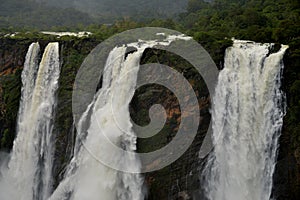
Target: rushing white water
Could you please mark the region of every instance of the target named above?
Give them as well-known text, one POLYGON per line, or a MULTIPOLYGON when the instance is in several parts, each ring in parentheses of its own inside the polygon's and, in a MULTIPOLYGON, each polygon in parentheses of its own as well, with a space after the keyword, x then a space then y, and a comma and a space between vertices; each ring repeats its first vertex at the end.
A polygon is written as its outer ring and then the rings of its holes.
POLYGON ((50 196, 52 188, 53 143, 52 139, 53 119, 56 102, 55 94, 58 87, 58 80, 60 71, 59 58, 59 47, 58 43, 49 43, 44 53, 38 69, 38 59, 39 47, 38 43, 33 43, 30 47, 27 54, 22 75, 22 95, 20 105, 18 120, 18 130, 7 169, 1 169, 0 191, 0 200, 31 200, 36 199, 43 200, 50 196))
POLYGON ((46 48, 40 64, 33 97, 32 102, 33 107, 32 110, 36 115, 35 121, 36 130, 39 135, 40 139, 40 143, 39 152, 41 161, 40 172, 40 177, 41 183, 37 184, 42 187, 38 188, 38 192, 41 199, 45 199, 49 197, 52 190, 52 174, 54 143, 52 136, 54 118, 56 103, 56 92, 58 88, 58 79, 60 74, 59 51, 59 43, 49 43, 46 48))
POLYGON ((66 36, 72 36, 81 38, 82 37, 88 37, 93 34, 91 32, 83 31, 77 33, 73 32, 54 32, 46 31, 42 31, 41 33, 49 35, 55 35, 59 37, 66 36))
POLYGON ((103 163, 101 159, 109 160, 120 169, 124 168, 124 171, 132 171, 137 172, 142 167, 138 157, 128 155, 115 150, 115 145, 127 151, 136 151, 136 136, 132 129, 132 124, 130 119, 129 104, 134 94, 141 56, 146 48, 150 48, 157 44, 164 45, 168 45, 173 41, 177 39, 189 39, 188 37, 178 36, 168 36, 165 41, 160 42, 154 41, 140 41, 137 43, 127 44, 127 46, 115 47, 110 53, 105 65, 102 84, 102 88, 97 92, 92 103, 88 107, 79 121, 77 142, 75 146, 74 155, 72 160, 67 170, 65 177, 61 182, 51 197, 50 200, 60 200, 65 199, 80 200, 84 199, 95 200, 101 199, 110 200, 140 200, 144 199, 143 186, 143 177, 139 174, 123 172, 114 169, 107 163, 103 163), (135 47, 136 51, 125 56, 127 47, 135 47), (87 130, 83 129, 87 126, 87 130))
POLYGON ((280 89, 281 83, 281 75, 283 67, 282 59, 285 51, 288 47, 283 45, 279 51, 275 53, 270 52, 271 44, 259 44, 247 41, 243 41, 235 40, 233 46, 226 50, 225 63, 224 69, 220 72, 218 82, 215 93, 212 112, 213 126, 213 142, 215 146, 205 171, 205 175, 207 179, 206 192, 208 198, 212 200, 269 200, 271 195, 272 185, 272 176, 274 171, 276 159, 276 153, 278 146, 278 139, 281 131, 285 109, 284 104, 284 95, 280 89))
MULTIPOLYGON (((131 128, 128 106, 133 95, 139 64, 138 64, 143 51, 136 52, 128 56, 126 60, 124 59, 126 47, 122 46, 114 49, 110 54, 106 64, 102 87, 95 97, 95 99, 81 118, 81 124, 88 119, 88 112, 92 112, 90 123, 84 144, 86 148, 82 148, 81 144, 76 144, 77 149, 74 154, 74 157, 70 165, 66 180, 70 177, 74 177, 72 181, 68 181, 67 186, 72 193, 71 199, 78 200, 84 199, 95 200, 99 198, 109 200, 138 200, 143 199, 143 195, 142 190, 143 180, 141 176, 136 174, 123 173, 106 166, 94 157, 101 156, 111 157, 122 165, 130 165, 135 168, 139 168, 140 164, 137 158, 129 158, 122 155, 114 154, 110 143, 106 143, 105 137, 100 131, 104 132, 111 142, 117 144, 124 141, 126 150, 135 150, 135 142, 136 138, 131 128), (114 114, 111 109, 112 105, 124 119, 121 130, 114 120, 114 114), (112 94, 118 94, 117 102, 111 102, 112 94), (127 133, 125 135, 122 129, 127 133), (91 155, 92 151, 95 155, 91 155)), ((65 198, 65 189, 60 189, 64 183, 62 182, 52 199, 61 199, 65 198)))

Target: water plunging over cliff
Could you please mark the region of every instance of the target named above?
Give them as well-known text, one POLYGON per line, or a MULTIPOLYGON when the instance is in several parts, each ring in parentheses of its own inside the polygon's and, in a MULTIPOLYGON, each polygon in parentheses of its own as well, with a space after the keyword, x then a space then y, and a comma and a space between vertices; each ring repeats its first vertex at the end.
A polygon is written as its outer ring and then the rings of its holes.
POLYGON ((132 152, 136 150, 136 141, 137 137, 134 133, 129 111, 129 104, 135 92, 137 81, 137 77, 140 66, 140 60, 146 48, 150 48, 158 44, 166 46, 176 39, 191 39, 188 37, 170 35, 164 40, 160 42, 156 41, 143 41, 115 47, 110 52, 105 64, 101 89, 95 94, 94 99, 80 118, 77 129, 78 133, 74 151, 74 155, 66 171, 65 176, 51 197, 50 200, 60 200, 65 199, 80 200, 84 199, 95 200, 101 199, 110 200, 144 200, 143 185, 143 177, 138 173, 141 168, 141 163, 138 156, 126 154, 115 149, 121 149, 132 152), (128 47, 136 49, 127 54, 128 47), (122 172, 116 169, 124 169, 122 172), (105 158, 104 161, 98 158, 105 158), (105 163, 108 159, 110 163, 105 163), (117 166, 115 169, 111 166, 117 166), (108 164, 113 163, 113 165, 108 164))
MULTIPOLYGON (((22 74, 22 94, 19 111, 17 133, 10 159, 6 167, 1 168, 0 187, 0 200, 64 200, 100 199, 111 200, 144 200, 143 187, 143 178, 138 174, 123 172, 113 169, 99 159, 105 157, 116 165, 137 172, 142 167, 138 157, 131 157, 117 152, 111 147, 111 143, 128 151, 136 151, 136 136, 133 131, 128 108, 136 86, 136 82, 140 59, 145 49, 157 44, 152 41, 141 41, 136 43, 115 47, 110 53, 105 66, 101 88, 95 95, 93 100, 81 117, 77 128, 78 135, 74 150, 73 157, 66 170, 65 175, 52 195, 52 172, 54 144, 52 131, 56 102, 55 94, 57 90, 60 70, 59 66, 58 43, 50 43, 46 48, 39 66, 39 44, 33 43, 30 47, 26 56, 26 60, 22 74), (126 52, 127 47, 131 47, 136 50, 130 53, 126 52)), ((206 190, 207 198, 215 200, 270 200, 272 185, 272 177, 274 170, 279 137, 284 113, 284 96, 280 89, 281 74, 283 67, 282 58, 287 47, 283 45, 277 53, 270 52, 273 45, 269 44, 260 44, 244 41, 235 41, 233 46, 227 49, 225 61, 225 67, 220 74, 214 100, 212 113, 213 121, 213 142, 215 147, 205 171, 207 180, 206 190)), ((160 45, 169 45, 173 39, 169 39, 160 45)))
POLYGON ((115 154, 111 143, 107 143, 105 137, 109 137, 110 141, 115 144, 124 143, 123 147, 131 151, 136 149, 135 143, 136 137, 133 132, 130 120, 128 105, 134 93, 140 58, 144 49, 129 55, 125 60, 126 46, 121 47, 117 47, 110 52, 104 71, 102 87, 97 93, 93 101, 81 118, 80 124, 88 123, 89 127, 86 131, 79 124, 79 133, 75 147, 73 159, 69 165, 65 178, 60 184, 50 199, 68 199, 71 192, 70 199, 79 200, 84 199, 95 200, 100 198, 107 200, 139 200, 143 199, 142 189, 143 179, 139 174, 133 174, 120 172, 107 166, 96 158, 103 156, 110 157, 121 165, 127 166, 129 165, 135 168, 140 168, 139 160, 135 157, 130 158, 123 155, 115 154), (124 120, 121 129, 116 123, 114 117, 120 114, 124 120), (113 94, 118 94, 118 98, 115 98, 116 102, 111 100, 113 94), (113 113, 111 109, 113 106, 119 113, 113 113))
POLYGON ((270 52, 273 44, 259 44, 247 41, 243 41, 235 40, 233 46, 226 49, 225 64, 224 69, 220 72, 212 108, 213 130, 213 138, 214 149, 209 159, 207 167, 204 172, 207 180, 206 187, 206 196, 212 200, 269 200, 271 195, 272 185, 272 178, 275 166, 278 142, 283 122, 283 117, 285 112, 284 99, 284 95, 280 89, 283 64, 282 58, 288 46, 282 45, 280 50, 275 53, 270 52))
POLYGON ((22 75, 22 84, 21 98, 18 118, 17 133, 10 159, 7 168, 1 168, 0 191, 0 199, 7 200, 30 200, 35 199, 44 200, 48 198, 52 189, 52 170, 54 143, 52 136, 53 124, 56 102, 56 93, 58 86, 58 80, 60 72, 59 57, 59 47, 58 43, 49 43, 45 50, 41 61, 38 68, 39 52, 40 48, 38 43, 34 43, 30 45, 26 58, 22 75))

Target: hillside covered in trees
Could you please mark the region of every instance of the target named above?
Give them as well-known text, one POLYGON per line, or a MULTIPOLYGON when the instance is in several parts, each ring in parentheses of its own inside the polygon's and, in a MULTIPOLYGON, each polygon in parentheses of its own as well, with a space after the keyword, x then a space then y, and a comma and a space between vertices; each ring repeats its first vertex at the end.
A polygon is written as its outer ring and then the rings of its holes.
POLYGON ((177 14, 185 11, 187 4, 187 0, 166 0, 162 1, 156 0, 151 1, 145 0, 91 0, 87 1, 81 0, 51 0, 47 1, 41 0, 0 0, 0 28, 5 28, 12 27, 23 28, 48 29, 52 27, 75 27, 79 25, 84 26, 94 23, 95 24, 107 23, 111 24, 118 20, 125 18, 133 18, 137 21, 145 21, 156 18, 162 18, 173 17, 177 14))

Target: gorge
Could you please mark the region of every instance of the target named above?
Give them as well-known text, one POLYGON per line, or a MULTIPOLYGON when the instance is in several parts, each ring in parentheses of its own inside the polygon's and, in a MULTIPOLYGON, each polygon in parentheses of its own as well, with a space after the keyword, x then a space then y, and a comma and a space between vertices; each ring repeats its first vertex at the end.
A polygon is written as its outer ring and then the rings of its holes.
MULTIPOLYGON (((51 43, 45 48, 43 57, 38 67, 40 47, 38 43, 31 44, 27 53, 22 74, 22 92, 17 123, 17 133, 7 171, 1 170, 1 187, 8 190, 0 194, 1 199, 48 199, 53 192, 54 196, 49 199, 68 199, 71 191, 75 191, 70 199, 96 199, 98 195, 103 195, 107 199, 143 199, 143 178, 139 175, 123 175, 111 169, 109 170, 105 167, 97 169, 99 177, 103 177, 102 181, 96 178, 92 188, 86 183, 94 178, 94 171, 80 167, 81 163, 86 162, 87 155, 80 158, 79 154, 85 154, 83 150, 75 151, 71 162, 69 158, 71 153, 67 146, 71 146, 72 150, 76 144, 70 138, 73 120, 69 116, 62 121, 69 124, 67 133, 57 121, 58 113, 54 121, 52 116, 56 114, 55 107, 58 103, 57 111, 61 111, 62 106, 60 97, 64 95, 59 87, 72 87, 72 81, 68 80, 71 85, 61 82, 68 76, 68 72, 60 76, 60 65, 62 65, 62 73, 71 56, 65 58, 64 54, 67 50, 67 44, 63 43, 51 43), (21 177, 24 169, 31 172, 25 184, 20 183, 19 187, 23 197, 16 196, 15 198, 11 197, 20 193, 6 194, 10 190, 2 185, 7 185, 6 177, 18 171, 21 177), (74 173, 77 177, 87 178, 78 185, 66 186, 70 191, 64 189, 62 194, 59 190, 74 173), (34 159, 25 159, 28 164, 19 162, 23 157, 16 152, 25 153, 25 148, 30 148, 34 159), (32 139, 28 143, 20 142, 25 140, 22 132, 32 133, 32 139), (128 185, 122 185, 122 181, 118 182, 122 176, 128 185), (72 162, 78 165, 75 170, 70 166, 72 162), (40 90, 46 86, 50 88, 46 92, 40 90), (31 112, 33 117, 29 118, 24 114, 31 112), (108 175, 102 174, 103 170, 110 173, 108 175), (111 185, 121 185, 120 189, 111 185), (58 102, 55 99, 58 91, 58 102), (1 196, 3 194, 10 195, 9 197, 1 196), (11 172, 15 168, 22 169, 11 172), (101 184, 108 183, 109 187, 101 184), (101 186, 105 189, 98 190, 101 186), (33 145, 39 145, 36 149, 33 145), (67 151, 70 155, 64 155, 67 151), (116 188, 107 190, 104 188, 116 188), (40 184, 35 181, 40 180, 40 184), (56 135, 52 135, 53 131, 56 135)), ((216 176, 221 178, 219 182, 209 178, 211 185, 218 185, 223 191, 216 190, 210 186, 208 196, 212 199, 219 199, 219 195, 225 195, 227 199, 233 199, 230 187, 236 188, 236 181, 231 177, 239 177, 238 183, 249 183, 245 185, 239 185, 241 189, 239 194, 234 194, 237 199, 256 199, 258 195, 263 199, 269 199, 271 194, 272 180, 276 159, 276 150, 284 113, 284 96, 280 89, 283 57, 286 47, 282 47, 278 52, 271 52, 272 44, 257 44, 240 41, 227 49, 225 60, 225 68, 221 71, 212 112, 214 123, 223 123, 225 116, 218 116, 218 113, 226 113, 226 122, 224 126, 215 125, 213 137, 217 137, 219 128, 229 134, 225 136, 234 138, 227 144, 228 138, 221 139, 223 145, 216 145, 214 151, 215 161, 225 166, 212 165, 217 169, 211 169, 212 177, 216 176), (250 116, 252 120, 247 125, 237 123, 236 109, 247 109, 239 115, 240 119, 246 119, 250 116), (237 166, 242 158, 245 165, 240 175, 231 174, 240 170, 229 171, 232 164, 237 166), (265 190, 256 193, 251 190, 251 194, 256 196, 249 196, 247 188, 255 190, 265 190), (247 133, 244 138, 237 137, 239 132, 247 133), (255 124, 257 116, 259 114, 261 124, 255 124), (253 163, 262 163, 249 171, 253 163), (224 185, 223 178, 233 185, 224 185), (228 150, 228 159, 223 160, 226 152, 228 150), (259 179, 260 174, 264 174, 265 180, 259 179), (237 102, 248 106, 239 107, 237 102), (257 138, 251 138, 254 131, 257 138), (260 187, 256 188, 252 185, 257 185, 259 181, 260 187), (244 177, 242 172, 249 172, 244 177), (262 104, 268 99, 267 105, 262 104), (234 54, 241 55, 239 59, 234 54), (249 66, 243 68, 238 65, 249 66), (247 143, 250 139, 254 143, 247 143), (226 196, 225 191, 231 193, 226 196), (215 99, 225 99, 220 101, 215 99), (251 102, 254 98, 256 102, 251 102), (277 113, 273 117, 272 113, 277 113)), ((165 187, 173 188, 169 193, 168 199, 198 199, 203 195, 200 189, 190 187, 188 182, 176 178, 171 185, 165 187), (171 196, 175 187, 176 194, 171 196)), ((113 80, 108 73, 103 79, 102 87, 99 91, 107 90, 118 89, 113 80)), ((127 55, 127 59, 132 58, 131 63, 138 63, 143 54, 144 49, 127 55)), ((128 105, 135 92, 130 91, 122 103, 128 102, 124 108, 125 115, 129 117, 128 105)), ((193 167, 197 171, 191 175, 186 173, 185 179, 193 178, 199 180, 197 176, 200 164, 196 160, 193 167)), ((98 104, 103 104, 103 96, 100 91, 89 109, 93 109, 98 104)), ((149 177, 155 177, 159 179, 155 174, 144 175, 146 184, 154 188, 149 177)), ((111 51, 111 57, 114 53, 126 56, 124 50, 120 47, 111 51)), ((192 152, 195 157, 203 139, 195 138, 199 143, 192 152)), ((120 64, 107 69, 113 70, 116 66, 116 72, 120 73, 120 64)), ((125 60, 119 60, 126 63, 121 66, 136 66, 125 60)), ((153 190, 149 189, 149 199, 156 199, 159 197, 151 197, 153 190)), ((128 74, 127 80, 134 79, 134 75, 128 74)), ((85 165, 91 167, 96 166, 97 162, 85 165)), ((87 131, 88 137, 97 132, 87 131)), ((135 150, 135 145, 131 144, 127 147, 135 150)), ((71 68, 72 73, 76 73, 76 68, 71 68)), ((99 114, 106 113, 104 107, 99 114)), ((126 158, 119 157, 126 162, 126 158)), ((122 86, 126 89, 125 82, 122 86)), ((41 46, 47 46, 44 42, 41 46)), ((135 166, 138 167, 138 160, 135 166)), ((82 44, 80 48, 85 48, 82 44)), ((27 141, 30 136, 26 136, 27 141)))

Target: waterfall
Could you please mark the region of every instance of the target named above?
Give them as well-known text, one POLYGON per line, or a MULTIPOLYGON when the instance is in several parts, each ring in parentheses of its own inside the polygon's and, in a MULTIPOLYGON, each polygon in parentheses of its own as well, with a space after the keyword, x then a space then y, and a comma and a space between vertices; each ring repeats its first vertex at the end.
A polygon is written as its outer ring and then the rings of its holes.
POLYGON ((40 47, 38 43, 32 43, 29 47, 27 54, 26 54, 24 66, 21 77, 22 82, 21 95, 20 106, 18 116, 18 120, 17 124, 18 124, 17 128, 17 132, 22 131, 19 129, 22 129, 23 121, 27 118, 23 116, 26 114, 24 113, 28 113, 34 87, 35 83, 35 81, 38 69, 38 65, 39 57, 40 47))
POLYGON ((2 168, 1 170, 0 191, 0 199, 7 200, 31 200, 33 199, 44 200, 48 198, 52 189, 52 178, 53 148, 52 134, 54 114, 56 103, 56 93, 58 86, 58 80, 60 71, 59 58, 59 47, 58 43, 49 43, 44 52, 38 68, 39 45, 37 42, 30 45, 26 58, 22 75, 22 87, 17 129, 17 134, 12 151, 10 160, 6 169, 2 168))
POLYGON ((132 43, 115 48, 110 52, 105 64, 101 90, 100 89, 95 95, 93 100, 82 115, 79 121, 77 128, 78 132, 73 157, 66 171, 65 176, 51 197, 50 200, 61 200, 65 199, 78 200, 86 199, 93 200, 103 199, 108 200, 144 200, 143 185, 143 177, 138 173, 130 173, 130 170, 137 172, 141 169, 141 163, 137 156, 130 156, 120 151, 116 150, 116 146, 126 151, 135 151, 137 138, 132 128, 133 126, 130 118, 129 107, 130 102, 134 94, 135 90, 140 60, 146 48, 150 48, 156 45, 168 45, 173 41, 177 39, 186 39, 182 36, 170 36, 165 40, 160 42, 156 41, 140 41, 136 43, 132 43), (109 164, 100 159, 108 160, 120 169, 125 169, 120 171, 111 167, 109 164), (137 50, 126 55, 126 50, 131 47, 137 50))
MULTIPOLYGON (((85 142, 85 148, 81 148, 75 157, 78 167, 76 171, 77 180, 72 196, 74 200, 88 199, 93 200, 101 198, 108 200, 138 200, 143 199, 141 189, 143 181, 139 174, 133 174, 120 172, 105 165, 93 157, 101 155, 111 157, 121 164, 126 165, 130 165, 133 167, 139 167, 140 164, 137 158, 130 158, 120 154, 115 155, 110 143, 105 142, 105 136, 109 137, 110 141, 116 145, 123 142, 126 150, 136 150, 135 143, 136 138, 131 128, 129 109, 128 105, 134 93, 136 79, 139 65, 139 61, 143 51, 136 52, 128 56, 126 60, 124 59, 126 47, 122 46, 114 49, 109 55, 106 66, 101 90, 96 94, 94 102, 91 105, 90 110, 92 113, 88 130, 85 142), (114 119, 114 114, 110 107, 114 107, 124 119, 123 123, 120 129, 114 119), (116 102, 111 102, 112 95, 119 95, 115 98, 116 102), (91 151, 97 154, 91 156, 91 151), (101 131, 107 135, 100 134, 101 131)), ((83 115, 82 121, 86 120, 87 115, 83 115)))
POLYGON ((123 155, 114 153, 111 143, 106 142, 105 136, 109 137, 109 140, 116 145, 123 142, 123 147, 127 150, 132 151, 136 150, 136 137, 132 130, 132 126, 130 122, 129 105, 134 93, 137 74, 139 67, 139 61, 145 48, 129 55, 125 58, 126 46, 121 47, 117 47, 110 52, 104 71, 102 87, 95 96, 93 101, 80 119, 79 134, 75 147, 73 159, 69 165, 65 178, 60 184, 50 199, 68 199, 68 194, 72 192, 71 199, 76 200, 86 199, 93 200, 100 199, 111 200, 139 200, 143 199, 142 187, 143 185, 143 179, 140 174, 135 174, 120 172, 105 165, 95 158, 98 156, 106 156, 112 158, 121 165, 139 168, 140 164, 137 157, 128 158, 123 155), (122 116, 123 120, 121 125, 116 123, 114 117, 115 114, 122 116), (85 132, 82 125, 88 120, 89 126, 86 133, 85 132), (112 105, 119 113, 113 113, 111 110, 112 105), (118 94, 118 97, 111 101, 112 95, 118 94), (84 139, 84 145, 79 141, 84 139), (86 134, 85 137, 79 135, 86 134), (96 153, 94 156, 91 152, 96 153))
POLYGON ((206 178, 206 195, 208 199, 215 200, 269 200, 271 195, 272 185, 272 178, 276 162, 276 158, 279 138, 283 122, 283 117, 285 113, 284 95, 280 89, 283 64, 283 55, 288 47, 283 44, 278 52, 272 52, 274 44, 260 44, 248 41, 234 40, 233 46, 228 48, 226 52, 224 69, 220 72, 213 102, 212 110, 213 128, 213 139, 214 149, 208 161, 204 174, 206 178))
POLYGON ((39 152, 41 160, 40 175, 41 183, 37 184, 43 186, 39 189, 39 193, 42 197, 43 200, 49 197, 52 189, 52 171, 54 147, 53 144, 52 137, 54 114, 55 109, 56 105, 56 92, 58 88, 58 79, 60 74, 59 53, 59 43, 49 43, 45 50, 43 57, 40 64, 33 97, 32 102, 33 107, 32 112, 34 112, 35 116, 36 131, 40 138, 40 143, 39 152))

